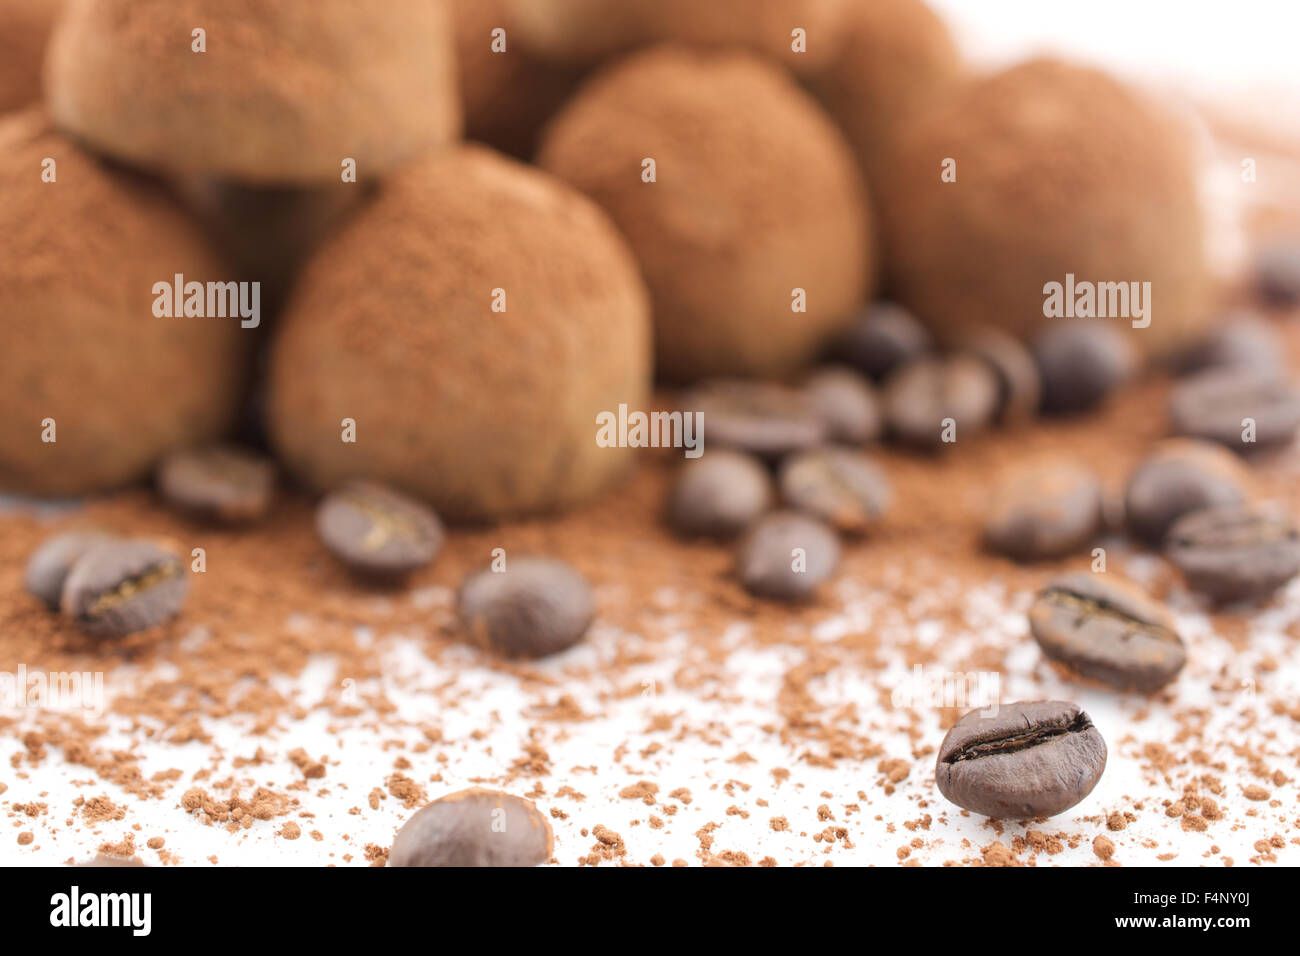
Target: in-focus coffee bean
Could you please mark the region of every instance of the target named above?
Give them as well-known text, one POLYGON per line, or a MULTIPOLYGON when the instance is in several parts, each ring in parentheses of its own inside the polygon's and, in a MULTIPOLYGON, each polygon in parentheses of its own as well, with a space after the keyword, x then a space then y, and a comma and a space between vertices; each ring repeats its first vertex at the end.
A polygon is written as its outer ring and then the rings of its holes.
POLYGON ((998 402, 995 417, 998 421, 1010 423, 1031 418, 1037 413, 1041 403, 1042 386, 1037 365, 1032 354, 1017 338, 999 329, 985 328, 963 339, 963 350, 985 361, 994 372, 999 385, 998 402))
POLYGON ((1271 242, 1257 252, 1255 262, 1256 285, 1264 301, 1277 306, 1288 306, 1300 303, 1300 237, 1284 237, 1271 242))
POLYGON ((532 801, 506 793, 473 786, 441 798, 418 810, 397 832, 387 862, 390 867, 526 867, 547 863, 553 852, 553 836, 550 824, 532 801))
POLYGON ((164 623, 179 612, 188 588, 185 569, 178 557, 147 541, 129 539, 109 541, 92 546, 75 561, 64 584, 61 600, 62 613, 74 619, 86 633, 99 637, 120 637, 164 623))
POLYGON ((801 601, 812 597, 818 587, 834 574, 840 562, 840 545, 834 531, 821 521, 799 513, 786 511, 772 513, 760 519, 740 542, 737 555, 736 574, 741 583, 750 594, 781 601, 801 601))
POLYGON ((1179 519, 1169 531, 1166 545, 1168 555, 1183 573, 1192 589, 1216 601, 1256 600, 1266 598, 1300 573, 1300 531, 1293 520, 1279 511, 1263 507, 1228 506, 1211 508, 1191 513, 1179 519))
POLYGON ((887 477, 865 454, 848 448, 826 447, 789 456, 781 465, 778 482, 782 499, 789 507, 824 520, 839 531, 854 534, 866 533, 875 525, 889 506, 892 492, 887 477))
POLYGON ((884 385, 883 398, 886 423, 891 433, 904 442, 920 448, 939 449, 950 443, 949 439, 959 441, 983 430, 991 423, 998 408, 999 388, 997 377, 984 361, 969 355, 953 355, 944 357, 924 357, 911 362, 893 373, 884 385))
POLYGON ((159 465, 156 480, 159 492, 170 505, 197 518, 224 523, 244 523, 263 518, 270 509, 275 481, 275 466, 269 458, 235 446, 218 445, 177 451, 167 456, 159 465))
POLYGON ((30 556, 25 572, 25 584, 28 590, 54 611, 59 608, 64 585, 73 564, 88 550, 92 547, 112 540, 112 536, 104 532, 90 530, 86 531, 69 531, 54 535, 41 544, 30 556))
POLYGON ((1105 320, 1083 319, 1066 319, 1049 324, 1035 339, 1032 347, 1042 383, 1042 410, 1050 414, 1067 415, 1085 412, 1098 406, 1119 387, 1131 379, 1136 367, 1136 356, 1129 340, 1105 320))
POLYGON ((705 383, 687 393, 682 402, 683 411, 702 413, 705 450, 726 447, 749 452, 767 459, 775 459, 791 452, 821 445, 828 437, 827 426, 807 396, 798 390, 768 382, 722 379, 705 383))
POLYGON ((984 540, 989 548, 1019 561, 1032 561, 1056 558, 1085 547, 1101 530, 1103 502, 1101 485, 1095 475, 1080 465, 1064 461, 1047 461, 1020 467, 1009 475, 994 493, 984 528, 984 540))
POLYGON ((565 562, 541 557, 507 558, 505 570, 486 569, 472 574, 463 582, 458 595, 458 612, 462 625, 475 643, 507 656, 540 657, 561 652, 578 642, 588 630, 594 616, 594 600, 590 587, 581 574, 565 562))
POLYGON ((1188 439, 1173 439, 1159 444, 1136 468, 1129 479, 1124 494, 1125 517, 1128 528, 1135 537, 1152 547, 1161 545, 1168 530, 1180 516, 1210 506, 1240 504, 1246 500, 1250 483, 1249 474, 1243 463, 1230 451, 1217 444, 1188 439))
POLYGON ((870 382, 855 370, 844 367, 828 366, 817 370, 808 378, 803 387, 804 393, 826 425, 829 440, 847 445, 861 445, 879 438, 882 428, 882 419, 876 394, 870 382))
POLYGON ((367 482, 355 481, 346 484, 326 495, 319 504, 316 515, 317 534, 329 551, 354 571, 369 576, 389 578, 405 575, 432 562, 441 549, 445 536, 442 523, 434 512, 421 502, 383 486, 367 482))
POLYGON ((1079 675, 1121 690, 1154 691, 1173 680, 1186 662, 1186 651, 1171 614, 1164 606, 1135 587, 1108 574, 1073 572, 1054 579, 1037 597, 1028 614, 1031 631, 1045 656, 1079 675))
POLYGON ((1215 441, 1243 454, 1290 444, 1300 427, 1300 391, 1281 378, 1264 376, 1254 371, 1228 370, 1204 372, 1188 379, 1174 388, 1170 397, 1169 410, 1172 428, 1175 434, 1215 441))
POLYGON ((933 346, 932 336, 923 324, 904 308, 891 302, 876 302, 858 315, 835 345, 833 353, 837 358, 857 368, 869 377, 878 381, 883 379, 897 368, 931 350, 933 346))
POLYGON ((697 459, 686 462, 681 468, 668 499, 666 514, 668 524, 685 537, 727 538, 737 535, 771 507, 775 498, 772 479, 768 471, 758 459, 747 453, 722 448, 712 450, 697 459))
POLYGON ((966 714, 949 731, 941 744, 936 765, 936 782, 941 795, 958 806, 989 817, 1015 819, 1053 816, 1073 807, 1089 795, 1103 774, 1107 757, 1106 744, 1086 713, 1073 703, 1054 701, 1033 701, 999 705, 995 715, 986 716, 977 710, 966 714))

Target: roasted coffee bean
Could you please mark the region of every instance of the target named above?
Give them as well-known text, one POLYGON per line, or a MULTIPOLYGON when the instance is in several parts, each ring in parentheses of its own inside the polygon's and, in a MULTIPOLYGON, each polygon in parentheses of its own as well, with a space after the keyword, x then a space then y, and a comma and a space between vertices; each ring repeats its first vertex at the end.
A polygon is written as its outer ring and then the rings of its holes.
POLYGON ((470 575, 461 586, 458 598, 458 611, 462 625, 475 642, 507 656, 540 657, 560 652, 577 643, 586 632, 594 616, 594 601, 589 584, 576 570, 562 561, 544 558, 523 557, 509 559, 504 570, 484 570, 470 575))
POLYGON ((245 523, 264 517, 270 508, 275 481, 275 466, 269 458, 237 447, 219 445, 173 452, 160 463, 157 474, 157 486, 164 499, 177 509, 201 519, 227 523, 245 523))
POLYGON ((1291 580, 1300 570, 1300 531, 1289 517, 1270 509, 1232 506, 1211 508, 1189 514, 1179 519, 1170 530, 1167 541, 1168 555, 1184 574, 1190 587, 1216 601, 1230 601, 1265 598, 1291 580))
POLYGON ((829 441, 850 445, 861 445, 878 438, 882 427, 881 415, 875 392, 869 381, 852 369, 830 366, 818 370, 805 382, 803 390, 827 428, 829 441))
POLYGON ((999 387, 996 420, 1004 422, 1020 421, 1035 416, 1041 403, 1042 386, 1037 365, 1032 354, 1018 339, 998 329, 987 328, 969 336, 963 341, 963 349, 986 362, 995 374, 999 387))
POLYGON ((666 515, 669 525, 684 536, 726 538, 737 535, 772 506, 775 497, 769 472, 755 456, 723 448, 710 451, 699 458, 683 465, 669 496, 666 515))
POLYGON ((722 379, 701 385, 687 394, 682 405, 684 411, 702 413, 705 449, 727 447, 749 452, 768 459, 778 458, 790 452, 816 446, 824 442, 828 435, 827 427, 806 395, 796 390, 772 383, 722 379))
POLYGON ((112 535, 97 531, 70 531, 55 535, 47 540, 32 553, 26 567, 25 582, 27 589, 54 611, 59 608, 64 585, 73 564, 88 550, 92 547, 112 540, 112 535))
POLYGON ((1275 240, 1257 252, 1255 263, 1256 284, 1260 294, 1271 305, 1288 306, 1300 303, 1300 237, 1275 240))
POLYGON ((835 533, 821 521, 795 512, 776 512, 761 518, 741 542, 738 550, 736 572, 741 584, 753 595, 784 601, 799 601, 811 597, 819 586, 834 574, 840 559, 840 545, 835 533))
POLYGON ((1176 356, 1173 361, 1173 370, 1181 375, 1196 374, 1204 371, 1237 369, 1274 377, 1284 371, 1286 350, 1284 343, 1272 324, 1258 316, 1243 315, 1225 319, 1215 325, 1208 337, 1176 356))
POLYGON ((433 511, 417 500, 380 485, 357 481, 346 484, 322 498, 316 514, 317 533, 327 548, 342 562, 359 573, 379 577, 399 577, 431 563, 442 547, 446 535, 441 522, 433 511))
POLYGON ((949 730, 940 748, 936 765, 936 783, 941 794, 957 806, 989 817, 1015 819, 1054 816, 1076 805, 1091 793, 1105 770, 1107 751, 1106 744, 1086 713, 1075 704, 1056 701, 1036 701, 1000 705, 993 716, 983 716, 979 710, 967 713, 949 730))
POLYGON ((62 589, 61 610, 89 634, 99 637, 119 637, 159 625, 179 613, 188 587, 185 570, 179 558, 146 541, 134 540, 111 540, 88 548, 73 565, 62 589))
POLYGON ((1168 609, 1133 586, 1104 573, 1074 572, 1055 579, 1040 593, 1029 611, 1030 629, 1044 654, 1080 676, 1101 682, 1121 690, 1154 691, 1174 679, 1185 663, 1186 651, 1168 609))
POLYGON ((887 477, 866 455, 851 449, 828 447, 791 455, 782 464, 778 479, 782 499, 789 507, 821 519, 840 531, 857 534, 865 532, 875 525, 890 503, 891 489, 887 477))
POLYGON ((1160 443, 1135 469, 1125 489, 1125 512, 1128 528, 1133 535, 1148 545, 1159 546, 1173 523, 1184 514, 1210 506, 1238 504, 1246 500, 1250 479, 1245 467, 1235 455, 1218 445, 1189 439, 1176 439, 1160 443))
POLYGON ((552 855, 553 835, 549 823, 532 801, 506 793, 473 786, 440 798, 417 811, 397 832, 387 862, 389 867, 527 867, 546 863, 552 855))
POLYGON ((1171 395, 1169 408, 1172 427, 1175 434, 1215 441, 1243 454, 1291 443, 1300 427, 1300 392, 1283 379, 1237 370, 1205 372, 1191 378, 1175 387, 1171 395))
POLYGON ((944 447, 949 436, 957 440, 981 431, 991 423, 998 407, 999 386, 996 376, 986 363, 970 355, 919 358, 893 373, 886 383, 883 396, 886 422, 890 431, 898 438, 911 445, 934 449, 944 447))
POLYGON ((1099 533, 1102 523, 1102 491, 1098 479, 1084 467, 1067 462, 1049 462, 1020 468, 1009 476, 995 492, 984 528, 984 540, 989 547, 1018 561, 1031 561, 1060 557, 1084 547, 1099 533))
POLYGON ((1033 342, 1033 351, 1042 383, 1042 410, 1051 414, 1065 415, 1081 413, 1097 407, 1114 391, 1132 377, 1136 367, 1136 356, 1130 341, 1116 328, 1102 320, 1088 319, 1066 319, 1055 322, 1044 329, 1033 342))
POLYGON ((876 302, 859 314, 834 346, 833 353, 838 359, 855 367, 872 379, 881 380, 902 365, 922 355, 933 347, 933 340, 928 330, 909 312, 901 306, 888 302, 876 302))

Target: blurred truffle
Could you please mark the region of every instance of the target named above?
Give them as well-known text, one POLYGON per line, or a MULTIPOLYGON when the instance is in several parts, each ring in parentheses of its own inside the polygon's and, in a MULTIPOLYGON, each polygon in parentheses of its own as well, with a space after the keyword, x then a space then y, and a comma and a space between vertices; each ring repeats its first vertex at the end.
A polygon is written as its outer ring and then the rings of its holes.
POLYGON ((36 102, 41 95, 41 74, 46 44, 54 22, 62 6, 62 0, 0 0, 0 112, 28 106, 36 102))

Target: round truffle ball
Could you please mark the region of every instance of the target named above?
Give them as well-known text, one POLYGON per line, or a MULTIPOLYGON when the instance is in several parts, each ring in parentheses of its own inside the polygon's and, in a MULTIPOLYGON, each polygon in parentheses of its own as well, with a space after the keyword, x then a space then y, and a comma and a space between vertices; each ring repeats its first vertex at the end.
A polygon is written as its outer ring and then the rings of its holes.
POLYGON ((305 268, 277 330, 269 369, 268 416, 270 436, 286 464, 312 485, 327 489, 354 477, 380 481, 427 500, 447 519, 472 520, 548 510, 580 502, 599 490, 627 460, 627 449, 597 444, 598 414, 646 407, 651 369, 648 301, 630 252, 606 216, 585 198, 550 177, 479 147, 464 147, 427 155, 383 183, 375 199, 324 243, 305 268), (355 441, 345 441, 345 418, 353 422, 355 441))
POLYGON ((112 156, 148 167, 215 175, 258 183, 339 181, 345 159, 355 160, 360 179, 384 173, 425 148, 457 137, 460 127, 451 26, 445 0, 393 0, 377 6, 346 0, 313 0, 309 3, 231 3, 226 0, 72 0, 51 41, 46 83, 50 108, 59 126, 112 156))
POLYGON ((40 495, 80 494, 110 488, 144 475, 166 450, 222 436, 236 419, 255 330, 241 328, 239 318, 159 317, 154 286, 182 273, 186 282, 226 281, 232 279, 196 230, 164 193, 148 182, 107 168, 53 130, 40 112, 23 112, 0 122, 0 323, 5 339, 4 373, 0 383, 0 489, 40 495))
POLYGON ((47 41, 54 22, 62 6, 62 0, 0 0, 0 112, 27 106, 37 101, 41 93, 41 73, 47 41))
POLYGON ((870 224, 859 176, 846 142, 813 100, 776 68, 746 53, 706 53, 663 46, 630 57, 594 76, 545 130, 538 164, 578 187, 611 214, 636 253, 653 299, 657 369, 667 380, 690 381, 709 376, 780 374, 807 363, 850 318, 865 296, 870 259, 870 224))
POLYGON ((948 340, 978 325, 995 325, 1026 337, 1045 322, 1046 284, 1080 283, 1150 283, 1149 327, 1135 329, 1124 317, 1107 319, 1126 329, 1137 347, 1164 354, 1191 339, 1206 322, 1212 302, 1191 141, 1155 105, 1099 71, 1041 58, 974 82, 903 130, 895 176, 878 191, 893 294, 948 340), (941 182, 942 163, 954 160, 956 181, 941 182))

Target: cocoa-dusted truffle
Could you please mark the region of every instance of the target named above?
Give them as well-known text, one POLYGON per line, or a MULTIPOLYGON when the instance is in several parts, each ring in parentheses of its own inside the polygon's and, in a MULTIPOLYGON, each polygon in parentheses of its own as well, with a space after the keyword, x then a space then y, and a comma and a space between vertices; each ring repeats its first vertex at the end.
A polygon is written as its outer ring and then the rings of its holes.
POLYGON ((463 147, 427 156, 396 173, 308 262, 281 322, 271 360, 268 402, 270 435, 287 465, 313 485, 327 489, 349 478, 372 478, 424 498, 449 519, 483 519, 566 506, 591 496, 626 462, 626 450, 597 444, 598 414, 646 407, 651 373, 648 299, 629 250, 607 218, 588 200, 552 178, 479 147, 463 147))
POLYGON ((144 475, 162 453, 178 445, 205 441, 225 433, 236 417, 253 330, 241 328, 240 318, 156 316, 155 283, 172 283, 175 274, 203 283, 232 279, 192 225, 160 190, 138 178, 108 169, 53 130, 40 112, 24 112, 0 121, 0 323, 5 339, 4 373, 0 383, 0 489, 45 495, 84 493, 109 488, 144 475))
POLYGON ((0 0, 0 112, 27 106, 38 101, 41 90, 41 70, 47 41, 54 21, 62 5, 62 0, 0 0))
POLYGON ((1192 146, 1159 108, 1100 71, 1040 58, 973 83, 904 130, 895 175, 878 190, 894 295, 949 339, 979 324, 995 325, 1025 336, 1045 323, 1046 285, 1098 289, 1102 283, 1151 284, 1146 316, 1106 317, 1142 348, 1165 353, 1188 341, 1203 325, 1213 304, 1203 242, 1192 146), (941 181, 942 163, 954 160, 954 182, 941 181), (1150 325, 1133 329, 1133 318, 1150 325))
POLYGON ((58 124, 109 155, 149 167, 217 175, 256 183, 339 181, 344 159, 355 159, 359 178, 385 172, 426 147, 453 139, 460 130, 450 16, 444 0, 390 0, 378 6, 347 0, 313 0, 309 3, 232 3, 227 0, 72 0, 51 41, 46 77, 50 108, 58 124))
POLYGON ((712 375, 778 374, 805 364, 849 320, 865 294, 870 257, 870 225, 859 177, 846 142, 813 100, 776 68, 746 53, 713 53, 662 46, 630 57, 594 76, 545 130, 538 163, 583 190, 611 214, 635 250, 653 297, 657 368, 664 377, 684 382, 712 375))

